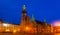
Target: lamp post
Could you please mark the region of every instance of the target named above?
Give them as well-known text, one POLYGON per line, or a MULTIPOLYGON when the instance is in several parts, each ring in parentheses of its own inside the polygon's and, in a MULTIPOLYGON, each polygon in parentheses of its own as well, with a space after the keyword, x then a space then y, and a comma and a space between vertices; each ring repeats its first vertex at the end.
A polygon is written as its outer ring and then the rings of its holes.
POLYGON ((38 23, 36 26, 37 35, 38 35, 38 23))
POLYGON ((52 25, 51 23, 50 28, 50 35, 51 35, 52 25))

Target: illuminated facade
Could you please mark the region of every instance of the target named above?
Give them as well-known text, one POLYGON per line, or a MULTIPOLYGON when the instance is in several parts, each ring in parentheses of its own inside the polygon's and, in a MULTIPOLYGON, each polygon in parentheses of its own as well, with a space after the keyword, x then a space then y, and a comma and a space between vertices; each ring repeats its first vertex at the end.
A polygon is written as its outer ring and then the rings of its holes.
POLYGON ((34 17, 34 16, 33 14, 31 19, 27 14, 26 8, 24 4, 22 11, 21 23, 20 26, 23 31, 29 30, 36 33, 39 32, 44 32, 42 31, 47 32, 51 32, 51 25, 47 24, 45 19, 44 22, 37 22, 34 17))
POLYGON ((41 33, 45 32, 43 33, 51 32, 51 30, 52 26, 46 23, 46 20, 43 21, 45 22, 36 21, 33 15, 32 14, 32 18, 31 18, 27 15, 26 6, 24 4, 22 11, 21 21, 20 25, 15 25, 7 23, 2 23, 4 22, 0 21, 0 32, 11 32, 15 33, 16 32, 21 32, 34 33, 38 33, 38 32, 40 33, 43 32, 41 33))

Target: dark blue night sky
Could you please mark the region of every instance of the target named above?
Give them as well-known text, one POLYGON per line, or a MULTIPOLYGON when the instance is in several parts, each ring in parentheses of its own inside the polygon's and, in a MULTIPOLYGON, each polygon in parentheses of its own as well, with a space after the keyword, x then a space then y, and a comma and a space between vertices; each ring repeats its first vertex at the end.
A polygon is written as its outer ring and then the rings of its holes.
POLYGON ((43 21, 44 21, 44 18, 46 18, 46 20, 48 23, 52 22, 56 20, 59 20, 60 18, 60 1, 58 0, 0 0, 0 18, 1 18, 5 21, 3 22, 7 22, 19 24, 21 19, 22 6, 25 4, 27 8, 28 15, 31 17, 32 15, 33 14, 36 20, 43 21))

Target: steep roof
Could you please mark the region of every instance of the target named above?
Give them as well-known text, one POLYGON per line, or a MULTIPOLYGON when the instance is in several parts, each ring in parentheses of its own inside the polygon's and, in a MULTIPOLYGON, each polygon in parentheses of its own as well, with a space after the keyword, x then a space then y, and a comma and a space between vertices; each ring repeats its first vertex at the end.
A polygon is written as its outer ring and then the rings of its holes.
POLYGON ((3 19, 0 19, 0 22, 3 22, 3 19))
MULTIPOLYGON (((42 21, 35 20, 37 24, 39 24, 44 25, 45 22, 40 22, 42 21)), ((52 25, 48 24, 46 25, 50 26, 52 25)))
POLYGON ((43 25, 43 22, 36 20, 35 20, 37 24, 39 24, 43 25))

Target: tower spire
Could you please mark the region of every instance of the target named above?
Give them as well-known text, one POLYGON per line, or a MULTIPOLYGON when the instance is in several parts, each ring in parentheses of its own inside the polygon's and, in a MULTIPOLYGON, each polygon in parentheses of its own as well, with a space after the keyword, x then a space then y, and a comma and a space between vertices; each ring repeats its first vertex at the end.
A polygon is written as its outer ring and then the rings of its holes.
POLYGON ((26 8, 26 5, 23 5, 23 10, 27 9, 26 8))
POLYGON ((46 22, 46 17, 44 20, 45 24, 46 22))
POLYGON ((26 11, 26 7, 27 6, 23 5, 22 14, 24 16, 28 15, 26 14, 27 12, 26 11))
POLYGON ((45 25, 46 24, 47 25, 46 21, 46 17, 44 20, 45 25))
POLYGON ((32 15, 32 21, 35 21, 34 15, 32 15))

